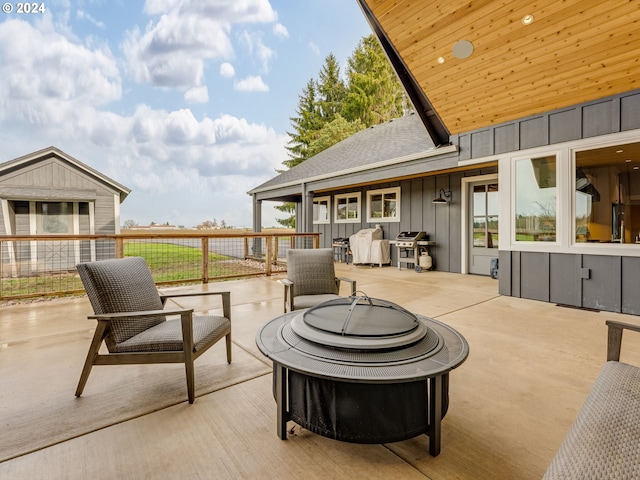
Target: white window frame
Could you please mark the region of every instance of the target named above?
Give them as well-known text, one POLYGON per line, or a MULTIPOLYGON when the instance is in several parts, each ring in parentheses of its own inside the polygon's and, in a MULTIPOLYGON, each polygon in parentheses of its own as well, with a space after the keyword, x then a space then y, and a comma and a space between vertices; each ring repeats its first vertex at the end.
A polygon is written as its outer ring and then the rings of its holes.
POLYGON ((315 208, 315 206, 321 202, 326 202, 326 207, 327 209, 326 214, 326 218, 321 218, 323 219, 316 218, 316 209, 314 208, 314 212, 313 224, 330 224, 331 200, 331 196, 324 196, 318 197, 313 198, 313 203, 315 208))
MULTIPOLYGON (((485 164, 498 161, 498 176, 500 204, 499 227, 500 243, 500 251, 540 252, 640 257, 640 244, 632 243, 607 243, 575 242, 575 206, 574 202, 575 188, 575 152, 640 141, 640 128, 629 131, 576 140, 519 151, 509 152, 499 155, 459 161, 458 166, 465 167, 485 164), (556 242, 535 242, 515 241, 515 194, 514 161, 521 159, 547 155, 556 155, 557 183, 559 187, 557 194, 556 242)), ((477 180, 483 181, 483 176, 463 178, 462 206, 464 210, 461 216, 461 230, 464 234, 462 238, 467 239, 468 195, 466 191, 466 183, 477 180)), ((464 269, 468 242, 463 240, 461 250, 462 265, 464 269)))
POLYGON ((561 171, 562 165, 568 163, 563 160, 564 156, 562 151, 557 149, 548 149, 544 150, 539 150, 539 153, 532 153, 528 155, 520 155, 511 157, 510 168, 512 174, 510 194, 511 211, 509 239, 512 245, 520 247, 523 245, 550 245, 557 246, 561 244, 562 234, 565 228, 562 223, 564 219, 563 210, 562 212, 563 204, 561 197, 566 188, 563 182, 565 181, 561 171), (555 240, 548 242, 536 241, 516 240, 516 227, 515 223, 516 205, 516 166, 519 161, 551 156, 555 157, 556 167, 556 173, 555 228, 555 240))
POLYGON ((340 194, 334 195, 334 223, 361 223, 361 212, 362 208, 361 201, 361 192, 349 192, 351 193, 340 194), (345 198, 353 198, 357 199, 356 218, 338 219, 338 210, 339 200, 345 198))
POLYGON ((400 222, 400 210, 401 190, 400 186, 382 189, 372 190, 367 192, 367 223, 384 222, 400 222), (384 196, 389 193, 396 193, 396 212, 395 216, 389 217, 373 217, 371 204, 373 195, 383 195, 383 205, 384 203, 384 196))

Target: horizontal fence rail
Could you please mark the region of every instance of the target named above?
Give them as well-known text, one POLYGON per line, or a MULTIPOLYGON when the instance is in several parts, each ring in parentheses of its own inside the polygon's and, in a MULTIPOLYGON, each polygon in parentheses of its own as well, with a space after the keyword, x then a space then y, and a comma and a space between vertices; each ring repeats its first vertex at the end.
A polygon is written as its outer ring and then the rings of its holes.
POLYGON ((192 283, 206 283, 212 281, 263 275, 286 271, 286 251, 290 248, 319 248, 319 233, 211 233, 195 232, 191 233, 173 233, 94 235, 0 236, 0 300, 83 293, 84 289, 75 268, 76 264, 90 261, 137 256, 143 257, 149 266, 156 284, 161 285, 192 283))

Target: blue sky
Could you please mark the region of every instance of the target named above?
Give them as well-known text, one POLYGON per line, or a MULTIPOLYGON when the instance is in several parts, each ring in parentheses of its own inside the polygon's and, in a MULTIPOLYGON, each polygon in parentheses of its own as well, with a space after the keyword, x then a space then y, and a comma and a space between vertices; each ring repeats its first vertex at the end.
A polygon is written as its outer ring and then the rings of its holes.
MULTIPOLYGON (((122 221, 130 219, 142 225, 167 222, 191 227, 205 220, 224 220, 230 225, 251 227, 252 207, 247 191, 272 177, 287 157, 285 147, 300 93, 310 78, 316 78, 329 52, 335 54, 343 69, 361 37, 372 33, 355 0, 158 0, 136 1, 114 0, 46 0, 43 13, 17 14, 15 1, 13 13, 0 13, 0 163, 53 145, 133 190, 122 206, 122 221)), ((273 204, 264 204, 263 226, 276 225, 273 204)))

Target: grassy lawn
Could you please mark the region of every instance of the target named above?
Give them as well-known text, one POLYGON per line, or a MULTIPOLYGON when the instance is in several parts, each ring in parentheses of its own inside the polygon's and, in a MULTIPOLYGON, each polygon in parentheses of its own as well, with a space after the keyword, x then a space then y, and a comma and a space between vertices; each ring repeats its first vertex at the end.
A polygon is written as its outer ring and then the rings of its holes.
MULTIPOLYGON (((168 243, 160 243, 127 241, 124 246, 124 256, 138 256, 143 257, 149 266, 156 282, 198 280, 202 279, 202 250, 198 248, 168 243)), ((243 266, 233 261, 232 257, 215 253, 209 253, 209 277, 230 275, 242 273, 243 266)))
MULTIPOLYGON (((144 258, 151 270, 155 282, 196 282, 202 280, 202 252, 200 248, 176 244, 144 241, 125 241, 124 246, 124 256, 139 256, 144 258)), ((2 279, 0 298, 60 294, 83 290, 83 286, 75 270, 61 272, 42 272, 28 276, 2 279)), ((242 259, 214 253, 209 253, 209 278, 260 273, 261 269, 257 266, 250 266, 242 259)))

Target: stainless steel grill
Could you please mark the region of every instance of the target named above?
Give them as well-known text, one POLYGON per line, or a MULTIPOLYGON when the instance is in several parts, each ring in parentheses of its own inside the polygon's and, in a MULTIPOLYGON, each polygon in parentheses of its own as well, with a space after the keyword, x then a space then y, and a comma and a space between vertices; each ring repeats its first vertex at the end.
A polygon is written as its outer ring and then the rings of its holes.
MULTIPOLYGON (((414 268, 417 273, 423 269, 419 262, 420 255, 424 253, 428 255, 428 246, 435 245, 435 242, 429 241, 426 232, 422 231, 408 231, 400 233, 396 238, 395 243, 399 270, 404 263, 408 268, 414 268)), ((427 269, 431 269, 430 258, 427 269)))
POLYGON ((426 232, 422 231, 407 231, 405 232, 401 232, 396 238, 396 246, 404 248, 415 248, 417 242, 427 238, 426 232))

